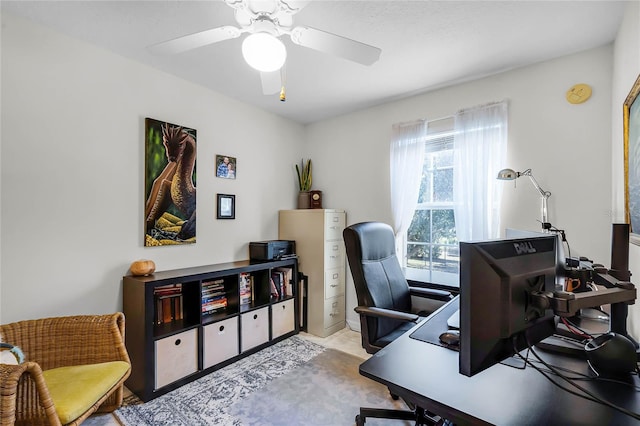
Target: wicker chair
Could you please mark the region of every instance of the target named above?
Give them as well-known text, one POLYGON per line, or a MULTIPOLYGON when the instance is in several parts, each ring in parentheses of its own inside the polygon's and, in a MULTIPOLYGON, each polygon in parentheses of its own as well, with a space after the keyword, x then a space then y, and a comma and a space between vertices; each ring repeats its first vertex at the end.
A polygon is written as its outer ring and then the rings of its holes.
MULTIPOLYGON (((124 343, 124 333, 125 319, 121 312, 107 315, 88 315, 50 318, 21 321, 0 326, 0 333, 4 341, 20 347, 26 356, 26 361, 18 365, 0 364, 0 425, 63 425, 54 404, 55 395, 51 395, 52 384, 48 387, 42 372, 63 367, 73 367, 99 364, 114 361, 123 361, 129 366, 116 362, 120 370, 126 369, 120 379, 82 413, 64 424, 78 425, 93 413, 113 411, 123 403, 123 383, 131 372, 130 361, 124 343)), ((73 383, 74 378, 72 370, 67 379, 73 383)))

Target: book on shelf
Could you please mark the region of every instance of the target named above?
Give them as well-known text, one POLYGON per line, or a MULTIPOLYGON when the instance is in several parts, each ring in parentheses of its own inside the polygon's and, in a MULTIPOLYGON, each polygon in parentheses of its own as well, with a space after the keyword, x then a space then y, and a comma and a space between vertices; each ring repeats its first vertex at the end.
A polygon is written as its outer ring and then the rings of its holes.
POLYGON ((269 279, 270 285, 270 296, 274 298, 278 298, 279 296, 279 294, 278 287, 274 281, 273 277, 272 275, 269 279))
POLYGON ((171 294, 158 296, 158 295, 155 296, 156 314, 156 323, 159 324, 168 323, 174 321, 183 319, 183 296, 180 292, 179 294, 171 294))
POLYGON ((202 314, 213 314, 225 310, 227 307, 227 299, 225 295, 221 297, 217 297, 202 303, 202 314))
POLYGON ((214 280, 202 282, 201 289, 201 313, 204 315, 208 315, 223 311, 227 308, 227 292, 226 292, 224 279, 220 278, 214 280))
POLYGON ((272 271, 272 275, 279 297, 282 298, 293 295, 291 281, 292 269, 288 268, 277 268, 272 271))
POLYGON ((172 284, 160 286, 158 286, 154 288, 154 295, 159 296, 174 294, 177 294, 182 292, 182 284, 180 283, 175 283, 177 284, 172 284))
POLYGON ((183 318, 183 306, 182 283, 175 283, 177 284, 172 284, 160 286, 154 288, 154 297, 156 313, 155 320, 156 324, 160 324, 169 323, 183 318))
POLYGON ((240 273, 239 291, 240 297, 240 305, 249 305, 254 300, 253 293, 253 277, 248 273, 242 272, 244 273, 240 273))
POLYGON ((275 268, 275 272, 276 271, 282 274, 283 291, 282 293, 283 297, 287 296, 293 296, 294 293, 293 288, 294 284, 293 279, 293 268, 279 267, 281 268, 275 268))
POLYGON ((213 290, 220 290, 225 288, 223 279, 222 279, 217 280, 204 282, 202 284, 202 290, 203 292, 213 290))

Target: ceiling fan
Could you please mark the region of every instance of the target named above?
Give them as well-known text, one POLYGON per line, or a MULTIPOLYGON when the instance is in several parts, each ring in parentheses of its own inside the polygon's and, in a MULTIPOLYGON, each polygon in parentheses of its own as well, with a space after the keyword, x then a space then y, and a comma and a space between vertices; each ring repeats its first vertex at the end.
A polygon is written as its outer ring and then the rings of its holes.
POLYGON ((249 64, 261 72, 263 94, 271 94, 280 91, 282 86, 282 78, 280 70, 286 59, 286 48, 280 40, 281 36, 288 35, 293 43, 365 65, 371 65, 379 59, 382 49, 321 30, 305 26, 293 26, 293 16, 311 1, 309 0, 224 0, 226 4, 234 9, 235 18, 240 27, 230 26, 223 26, 195 33, 150 46, 150 52, 158 54, 176 54, 222 41, 236 38, 245 33, 250 33, 243 42, 243 55, 249 64))

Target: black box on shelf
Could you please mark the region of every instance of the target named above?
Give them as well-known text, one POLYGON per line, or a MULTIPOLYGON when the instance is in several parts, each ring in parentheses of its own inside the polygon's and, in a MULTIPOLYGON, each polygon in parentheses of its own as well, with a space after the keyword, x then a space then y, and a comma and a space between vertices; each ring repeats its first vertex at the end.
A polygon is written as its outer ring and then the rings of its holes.
POLYGON ((269 240, 271 241, 250 242, 249 246, 250 256, 250 260, 257 260, 261 261, 276 260, 288 258, 295 256, 295 241, 289 240, 269 240))

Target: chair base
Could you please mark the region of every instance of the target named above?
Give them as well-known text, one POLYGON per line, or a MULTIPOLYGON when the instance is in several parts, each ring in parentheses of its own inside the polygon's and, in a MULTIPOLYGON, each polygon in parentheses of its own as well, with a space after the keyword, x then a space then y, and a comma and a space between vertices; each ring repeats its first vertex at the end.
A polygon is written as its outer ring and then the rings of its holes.
POLYGON ((418 407, 413 411, 405 410, 385 409, 360 407, 360 413, 355 418, 356 426, 364 426, 366 422, 366 418, 380 418, 396 420, 414 420, 416 426, 423 425, 433 426, 443 424, 443 419, 438 416, 431 415, 424 410, 418 407))

